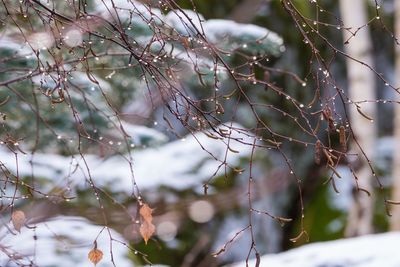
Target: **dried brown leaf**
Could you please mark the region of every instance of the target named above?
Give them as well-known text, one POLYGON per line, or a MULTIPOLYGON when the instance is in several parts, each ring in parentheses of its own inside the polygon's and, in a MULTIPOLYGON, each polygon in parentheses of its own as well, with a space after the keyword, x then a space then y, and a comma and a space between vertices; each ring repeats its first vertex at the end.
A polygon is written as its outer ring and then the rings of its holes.
POLYGON ((143 238, 146 244, 155 231, 155 227, 152 223, 153 217, 152 215, 153 209, 152 209, 146 204, 144 204, 140 209, 140 211, 139 212, 143 220, 139 230, 141 235, 143 238))
POLYGON ((146 245, 148 241, 154 233, 155 231, 155 227, 152 223, 148 221, 144 221, 141 225, 140 228, 140 233, 142 236, 145 242, 146 245))
POLYGON ((144 204, 140 209, 140 211, 139 212, 142 217, 144 221, 151 223, 152 219, 153 219, 152 215, 153 209, 152 209, 146 204, 144 204))
POLYGON ((97 265, 98 262, 100 262, 103 256, 103 252, 100 250, 96 248, 92 249, 88 254, 88 257, 91 262, 95 265, 97 265))
POLYGON ((11 218, 13 225, 16 231, 20 232, 21 227, 25 224, 26 220, 26 217, 24 212, 20 210, 17 210, 12 213, 11 218))

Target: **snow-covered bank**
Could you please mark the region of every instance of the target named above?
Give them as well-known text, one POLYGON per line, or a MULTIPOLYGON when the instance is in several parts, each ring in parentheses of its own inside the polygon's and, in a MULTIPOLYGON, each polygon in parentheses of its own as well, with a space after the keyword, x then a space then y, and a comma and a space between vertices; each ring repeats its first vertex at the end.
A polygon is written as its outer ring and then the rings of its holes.
MULTIPOLYGON (((310 244, 282 253, 262 256, 260 267, 357 267, 400 267, 400 253, 397 251, 400 243, 400 232, 394 233, 389 233, 370 235, 354 238, 310 244)), ((239 267, 246 266, 245 262, 229 265, 229 267, 239 267)), ((250 260, 248 266, 255 266, 255 260, 250 260)))
MULTIPOLYGON (((11 234, 5 226, 0 229, 0 234, 1 244, 5 250, 0 250, 0 266, 39 266, 44 267, 48 266, 69 267, 73 266, 90 267, 94 265, 87 258, 88 253, 93 247, 93 243, 97 236, 97 244, 99 249, 103 251, 103 259, 98 263, 97 267, 109 267, 113 266, 111 259, 111 250, 117 267, 128 267, 132 266, 132 262, 128 259, 129 249, 125 246, 118 242, 112 241, 112 251, 110 248, 110 237, 109 232, 105 229, 101 232, 103 227, 92 224, 84 218, 76 217, 59 216, 35 225, 33 230, 23 226, 20 233, 11 234), (9 258, 11 254, 14 259, 11 263, 9 258), (8 257, 5 252, 9 255, 8 257)), ((110 229, 111 238, 122 242, 126 242, 119 234, 110 229)))
MULTIPOLYGON (((200 132, 187 135, 183 139, 170 142, 158 147, 133 151, 133 172, 137 183, 142 190, 163 185, 173 188, 182 189, 201 184, 201 182, 210 178, 217 170, 220 175, 224 172, 224 168, 217 169, 224 161, 230 166, 237 166, 241 158, 249 155, 251 151, 251 145, 252 139, 235 129, 241 129, 240 125, 232 124, 230 138, 213 139, 200 132), (227 143, 232 151, 227 150, 227 143), (232 153, 235 149, 239 153, 232 153)), ((44 154, 36 153, 33 158, 28 154, 18 156, 18 170, 20 176, 28 176, 32 174, 31 161, 35 176, 49 181, 48 188, 41 188, 41 190, 51 190, 55 184, 59 187, 67 187, 67 183, 71 187, 86 188, 88 175, 85 163, 80 155, 74 155, 69 157, 53 154, 44 154)), ((128 161, 119 155, 112 156, 106 159, 93 155, 86 155, 85 160, 90 170, 90 174, 97 186, 108 187, 114 192, 130 192, 132 187, 131 173, 128 161)), ((17 166, 13 153, 0 149, 0 160, 8 169, 16 174, 17 166)), ((226 126, 217 127, 229 131, 226 126)))

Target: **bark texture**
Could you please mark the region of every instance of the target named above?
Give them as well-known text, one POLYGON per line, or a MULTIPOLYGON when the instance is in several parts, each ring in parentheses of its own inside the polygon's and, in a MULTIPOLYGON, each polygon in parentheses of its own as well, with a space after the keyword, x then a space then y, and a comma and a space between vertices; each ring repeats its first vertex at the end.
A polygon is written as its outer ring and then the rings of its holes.
MULTIPOLYGON (((351 32, 356 33, 355 35, 343 29, 344 41, 348 40, 348 44, 345 44, 345 52, 350 56, 371 66, 373 64, 371 38, 369 32, 369 28, 365 27, 358 31, 356 30, 367 23, 367 0, 340 0, 340 9, 343 23, 345 27, 351 27, 351 32)), ((373 197, 364 192, 359 190, 354 190, 354 200, 349 211, 348 222, 345 232, 345 236, 355 236, 367 234, 372 232, 373 201, 373 197)), ((349 96, 352 101, 375 100, 375 79, 374 75, 368 68, 353 60, 347 59, 348 86, 349 96)), ((356 104, 349 104, 348 109, 354 137, 369 158, 373 158, 376 138, 376 124, 372 121, 367 119, 358 112, 356 104)), ((372 173, 362 152, 354 140, 351 145, 351 152, 358 154, 357 163, 358 166, 355 173, 358 178, 358 186, 368 191, 372 194, 372 188, 371 183, 372 177, 372 173)), ((365 114, 372 118, 376 117, 376 103, 364 103, 359 105, 359 109, 365 114)))
MULTIPOLYGON (((392 174, 393 180, 393 184, 392 199, 396 201, 400 201, 400 105, 396 104, 398 105, 394 105, 394 142, 393 167, 392 174)), ((390 230, 395 231, 400 231, 400 205, 394 205, 391 210, 392 216, 390 220, 390 230)), ((395 45, 395 75, 396 79, 395 82, 396 86, 400 86, 400 47, 397 45, 395 45)), ((395 10, 395 36, 398 37, 400 36, 400 0, 394 0, 395 10)), ((396 100, 400 100, 398 95, 396 100)))

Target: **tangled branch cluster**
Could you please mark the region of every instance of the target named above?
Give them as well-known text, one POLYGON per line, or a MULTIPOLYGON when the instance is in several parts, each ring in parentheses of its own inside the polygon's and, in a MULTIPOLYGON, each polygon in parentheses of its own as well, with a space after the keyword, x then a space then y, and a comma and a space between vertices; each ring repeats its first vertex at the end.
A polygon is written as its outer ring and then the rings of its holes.
MULTIPOLYGON (((1 0, 0 17, 2 25, 0 40, 0 66, 1 150, 3 155, 14 156, 12 161, 0 158, 1 212, 9 214, 22 203, 44 199, 57 203, 69 202, 76 198, 72 176, 77 172, 82 173, 100 211, 102 224, 109 234, 111 242, 120 242, 112 238, 107 211, 113 204, 135 223, 140 218, 100 185, 93 175, 90 163, 91 154, 106 156, 117 154, 129 166, 132 183, 131 198, 139 207, 146 205, 140 189, 140 181, 135 180, 134 150, 145 146, 134 141, 126 129, 126 122, 157 125, 165 132, 181 140, 184 134, 202 132, 209 138, 225 144, 224 156, 216 155, 199 144, 219 165, 217 169, 203 185, 205 195, 216 176, 222 169, 224 174, 245 172, 247 176, 248 224, 213 255, 218 256, 243 232, 250 232, 252 242, 247 259, 254 253, 259 262, 260 253, 256 247, 252 219, 255 214, 265 214, 280 223, 289 223, 291 219, 278 216, 252 207, 254 185, 253 160, 257 151, 266 151, 280 157, 286 171, 297 187, 301 222, 300 232, 293 242, 308 236, 304 226, 303 182, 305 178, 297 172, 296 159, 292 155, 293 148, 312 155, 316 165, 325 166, 330 175, 327 181, 335 188, 335 179, 342 177, 336 170, 340 164, 345 164, 352 172, 357 189, 369 193, 368 189, 358 186, 357 162, 366 161, 379 187, 384 188, 369 158, 358 142, 348 115, 349 108, 355 108, 365 120, 374 121, 362 108, 362 104, 368 102, 397 103, 393 101, 369 99, 354 102, 338 83, 332 70, 337 57, 350 59, 369 69, 384 83, 397 92, 384 76, 369 65, 354 58, 332 43, 324 34, 331 30, 350 32, 352 36, 343 43, 349 43, 359 31, 373 23, 378 23, 390 34, 379 15, 379 6, 376 2, 376 17, 356 30, 346 27, 334 14, 327 11, 315 1, 309 1, 318 14, 319 20, 310 19, 303 15, 291 0, 280 2, 310 51, 309 71, 302 77, 288 70, 274 67, 276 60, 285 50, 282 39, 274 33, 260 27, 219 20, 206 20, 195 10, 184 10, 173 0, 164 0, 147 4, 131 0, 62 1, 28 0, 21 1, 1 0), (34 162, 38 153, 60 154, 71 158, 68 175, 64 177, 62 187, 42 188, 37 179, 34 162), (231 143, 239 143, 252 149, 245 170, 229 164, 228 158, 238 152, 231 143), (23 157, 28 157, 31 167, 30 174, 20 173, 19 162, 23 157), (360 154, 347 149, 350 142, 359 149, 360 154), (282 80, 289 81, 293 88, 281 87, 282 80), (329 53, 322 54, 318 46, 327 46, 329 53), (244 126, 237 125, 232 121, 241 121, 244 126)), ((20 256, 2 247, 12 262, 22 262, 20 256)), ((131 250, 148 260, 145 254, 124 243, 131 250)))

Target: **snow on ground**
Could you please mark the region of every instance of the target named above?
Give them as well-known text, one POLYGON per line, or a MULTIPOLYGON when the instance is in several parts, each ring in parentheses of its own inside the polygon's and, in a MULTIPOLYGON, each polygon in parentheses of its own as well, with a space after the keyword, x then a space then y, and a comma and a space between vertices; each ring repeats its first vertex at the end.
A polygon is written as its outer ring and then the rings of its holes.
MULTIPOLYGON (((260 267, 400 267, 400 253, 398 253, 398 249, 400 242, 400 232, 395 233, 388 233, 364 236, 355 238, 310 244, 278 254, 262 256, 260 267)), ((239 267, 246 266, 245 262, 228 265, 231 267, 239 267)), ((251 260, 248 266, 255 266, 255 260, 251 260)))
MULTIPOLYGON (((93 267, 87 256, 89 251, 93 248, 93 242, 101 231, 103 227, 92 224, 85 219, 78 217, 72 217, 60 216, 35 225, 36 229, 29 229, 23 226, 20 233, 12 234, 4 226, 0 230, 0 236, 1 244, 8 251, 18 257, 23 257, 16 262, 21 263, 19 266, 28 266, 33 260, 34 266, 49 267, 53 266, 62 267, 80 266, 81 267, 93 267), (37 237, 36 242, 34 238, 35 233, 37 237)), ((109 267, 113 266, 110 253, 110 237, 107 231, 103 230, 97 240, 98 249, 102 250, 103 254, 103 258, 101 262, 96 265, 99 267, 109 267)), ((132 263, 127 257, 129 252, 128 248, 117 242, 112 242, 113 246, 112 251, 115 262, 118 267, 133 267, 132 263)), ((18 266, 14 263, 8 263, 9 259, 4 252, 0 251, 0 266, 6 266, 11 267, 18 266)), ((110 229, 111 235, 114 239, 124 242, 127 242, 117 233, 110 229)), ((14 227, 10 226, 11 230, 14 227)))
MULTIPOLYGON (((133 171, 137 184, 141 189, 157 187, 163 185, 177 189, 182 189, 201 184, 201 182, 210 178, 224 159, 227 151, 226 162, 231 166, 237 166, 241 158, 247 156, 251 153, 251 146, 234 140, 230 138, 230 148, 240 152, 236 154, 228 150, 226 146, 228 138, 218 140, 210 138, 199 131, 193 135, 189 135, 180 140, 167 143, 158 147, 133 151, 133 171)), ((31 176, 31 159, 33 163, 35 177, 40 177, 50 181, 52 186, 65 187, 67 183, 82 188, 88 187, 86 179, 87 173, 83 159, 78 155, 67 157, 54 154, 42 154, 36 153, 32 159, 31 155, 18 155, 19 176, 31 176)), ((132 189, 132 182, 130 168, 127 160, 118 155, 104 159, 94 155, 87 155, 85 158, 95 184, 100 187, 107 186, 114 192, 125 192, 130 193, 132 189)), ((0 150, 0 160, 11 172, 16 173, 16 163, 14 154, 4 150, 0 150)), ((233 138, 240 138, 244 141, 251 144, 252 140, 245 135, 233 130, 231 136, 233 138)), ((217 174, 223 174, 224 168, 222 167, 217 174)), ((243 127, 233 124, 234 129, 243 127)), ((128 129, 132 132, 133 128, 128 129)))

